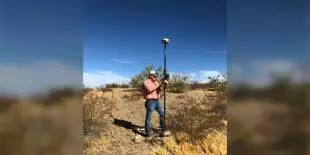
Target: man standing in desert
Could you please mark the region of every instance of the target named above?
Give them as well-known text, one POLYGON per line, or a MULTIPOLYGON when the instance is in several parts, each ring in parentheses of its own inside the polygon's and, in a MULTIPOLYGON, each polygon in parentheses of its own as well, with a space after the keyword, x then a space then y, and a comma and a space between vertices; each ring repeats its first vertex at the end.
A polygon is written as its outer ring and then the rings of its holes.
POLYGON ((164 119, 164 110, 162 106, 159 101, 160 97, 160 90, 161 86, 165 84, 166 86, 168 83, 167 79, 163 82, 159 83, 157 80, 157 77, 158 75, 155 70, 154 72, 153 70, 149 72, 148 79, 143 82, 144 90, 144 99, 146 99, 145 106, 146 110, 145 125, 145 129, 147 137, 147 139, 153 138, 152 137, 152 115, 155 109, 158 112, 160 120, 159 125, 160 123, 160 136, 163 136, 164 134, 165 128, 164 119))

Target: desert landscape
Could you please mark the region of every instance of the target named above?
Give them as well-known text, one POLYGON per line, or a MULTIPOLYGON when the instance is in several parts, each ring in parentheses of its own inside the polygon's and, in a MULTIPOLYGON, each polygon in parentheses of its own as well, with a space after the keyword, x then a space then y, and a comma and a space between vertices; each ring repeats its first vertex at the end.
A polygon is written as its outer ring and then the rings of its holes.
MULTIPOLYGON (((142 136, 134 132, 133 128, 143 128, 145 115, 144 100, 141 94, 136 89, 128 88, 117 88, 104 91, 96 90, 89 90, 84 96, 83 108, 84 134, 84 154, 88 155, 103 154, 112 154, 143 155, 152 154, 156 155, 175 154, 202 154, 227 155, 227 118, 226 114, 227 102, 226 94, 213 91, 199 90, 193 90, 182 93, 167 93, 167 114, 166 122, 168 126, 168 130, 172 132, 172 135, 158 140, 144 141, 142 136)), ((153 127, 158 127, 158 113, 153 113, 153 127)))

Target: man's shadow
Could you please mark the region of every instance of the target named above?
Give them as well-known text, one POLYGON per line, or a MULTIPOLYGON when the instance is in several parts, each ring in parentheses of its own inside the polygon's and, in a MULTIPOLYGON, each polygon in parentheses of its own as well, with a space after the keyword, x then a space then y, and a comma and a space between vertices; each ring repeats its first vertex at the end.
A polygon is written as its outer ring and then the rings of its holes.
MULTIPOLYGON (((144 126, 139 126, 131 123, 131 122, 123 120, 118 119, 114 119, 113 124, 117 126, 124 127, 124 128, 132 130, 132 132, 135 132, 133 133, 138 134, 146 137, 145 128, 144 126)), ((154 131, 156 132, 157 130, 153 128, 153 132, 154 131)))

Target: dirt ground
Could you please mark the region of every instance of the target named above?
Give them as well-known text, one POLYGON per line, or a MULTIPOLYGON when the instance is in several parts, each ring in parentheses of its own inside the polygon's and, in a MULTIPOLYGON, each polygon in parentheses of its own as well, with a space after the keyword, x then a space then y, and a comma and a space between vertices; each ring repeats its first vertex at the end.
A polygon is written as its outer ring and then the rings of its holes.
MULTIPOLYGON (((188 143, 187 150, 178 141, 174 132, 172 136, 155 142, 145 142, 144 140, 140 142, 135 141, 135 137, 138 135, 129 128, 133 126, 135 127, 139 126, 143 128, 144 124, 145 114, 144 101, 138 92, 127 89, 114 89, 113 92, 102 92, 94 91, 89 93, 86 97, 90 96, 105 97, 105 99, 112 99, 110 104, 114 104, 112 112, 106 119, 106 124, 101 128, 97 134, 89 134, 84 137, 84 154, 89 155, 101 154, 135 155, 160 154, 210 154, 210 150, 215 154, 226 154, 227 139, 226 138, 226 127, 227 121, 221 119, 222 125, 221 131, 213 132, 213 137, 220 137, 221 142, 213 141, 216 143, 209 146, 206 141, 202 142, 199 146, 203 146, 200 152, 198 151, 189 151, 198 146, 188 143), (113 122, 117 119, 120 124, 116 126, 113 122), (203 147, 207 148, 208 151, 204 150, 203 147), (221 146, 222 151, 218 150, 221 146)), ((167 113, 176 113, 175 108, 181 105, 177 105, 178 101, 184 99, 184 96, 193 96, 197 102, 206 98, 212 97, 217 95, 212 92, 202 91, 192 91, 186 94, 173 94, 171 93, 167 94, 167 113)), ((153 127, 158 127, 158 114, 154 111, 153 118, 153 127)), ((204 137, 210 140, 210 134, 204 137)), ((205 117, 200 119, 206 119, 205 117)))

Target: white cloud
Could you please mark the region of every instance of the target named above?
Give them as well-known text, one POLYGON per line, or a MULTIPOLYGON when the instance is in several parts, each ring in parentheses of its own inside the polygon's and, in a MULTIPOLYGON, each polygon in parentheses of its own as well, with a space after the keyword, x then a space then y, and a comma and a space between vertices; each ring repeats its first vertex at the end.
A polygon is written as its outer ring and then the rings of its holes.
POLYGON ((22 66, 20 65, 12 65, 4 64, 0 65, 0 91, 11 94, 16 95, 28 95, 42 91, 52 87, 55 87, 67 85, 76 87, 80 87, 82 83, 82 70, 71 68, 63 63, 59 62, 45 62, 35 62, 29 65, 22 66))
POLYGON ((132 61, 121 61, 118 63, 128 64, 135 63, 132 61))
POLYGON ((107 84, 108 83, 124 83, 122 82, 128 83, 130 79, 127 77, 121 75, 117 73, 110 71, 99 71, 95 72, 85 73, 83 75, 83 81, 84 85, 88 86, 89 87, 94 87, 107 84))
POLYGON ((205 83, 209 82, 209 77, 214 78, 216 78, 218 76, 220 77, 217 79, 222 80, 224 80, 225 79, 222 74, 218 71, 214 71, 202 70, 202 71, 191 73, 190 74, 190 79, 198 82, 205 83))
POLYGON ((190 81, 194 81, 202 83, 206 83, 209 82, 209 77, 214 78, 216 78, 219 74, 219 80, 223 80, 225 79, 222 74, 218 71, 212 71, 206 70, 202 70, 202 71, 187 73, 173 73, 175 72, 170 73, 171 76, 176 75, 184 75, 188 76, 190 81))
POLYGON ((237 82, 241 82, 239 81, 250 83, 256 85, 265 85, 270 84, 271 80, 271 74, 274 73, 278 73, 289 74, 292 76, 292 80, 297 82, 301 80, 302 77, 299 69, 297 64, 291 61, 283 59, 270 59, 258 60, 258 59, 253 61, 238 63, 233 63, 233 65, 231 65, 232 72, 230 80, 232 83, 237 82))
POLYGON ((295 68, 295 64, 293 62, 286 60, 261 60, 259 61, 253 61, 251 65, 256 68, 260 69, 261 71, 270 72, 285 72, 293 70, 295 68))

